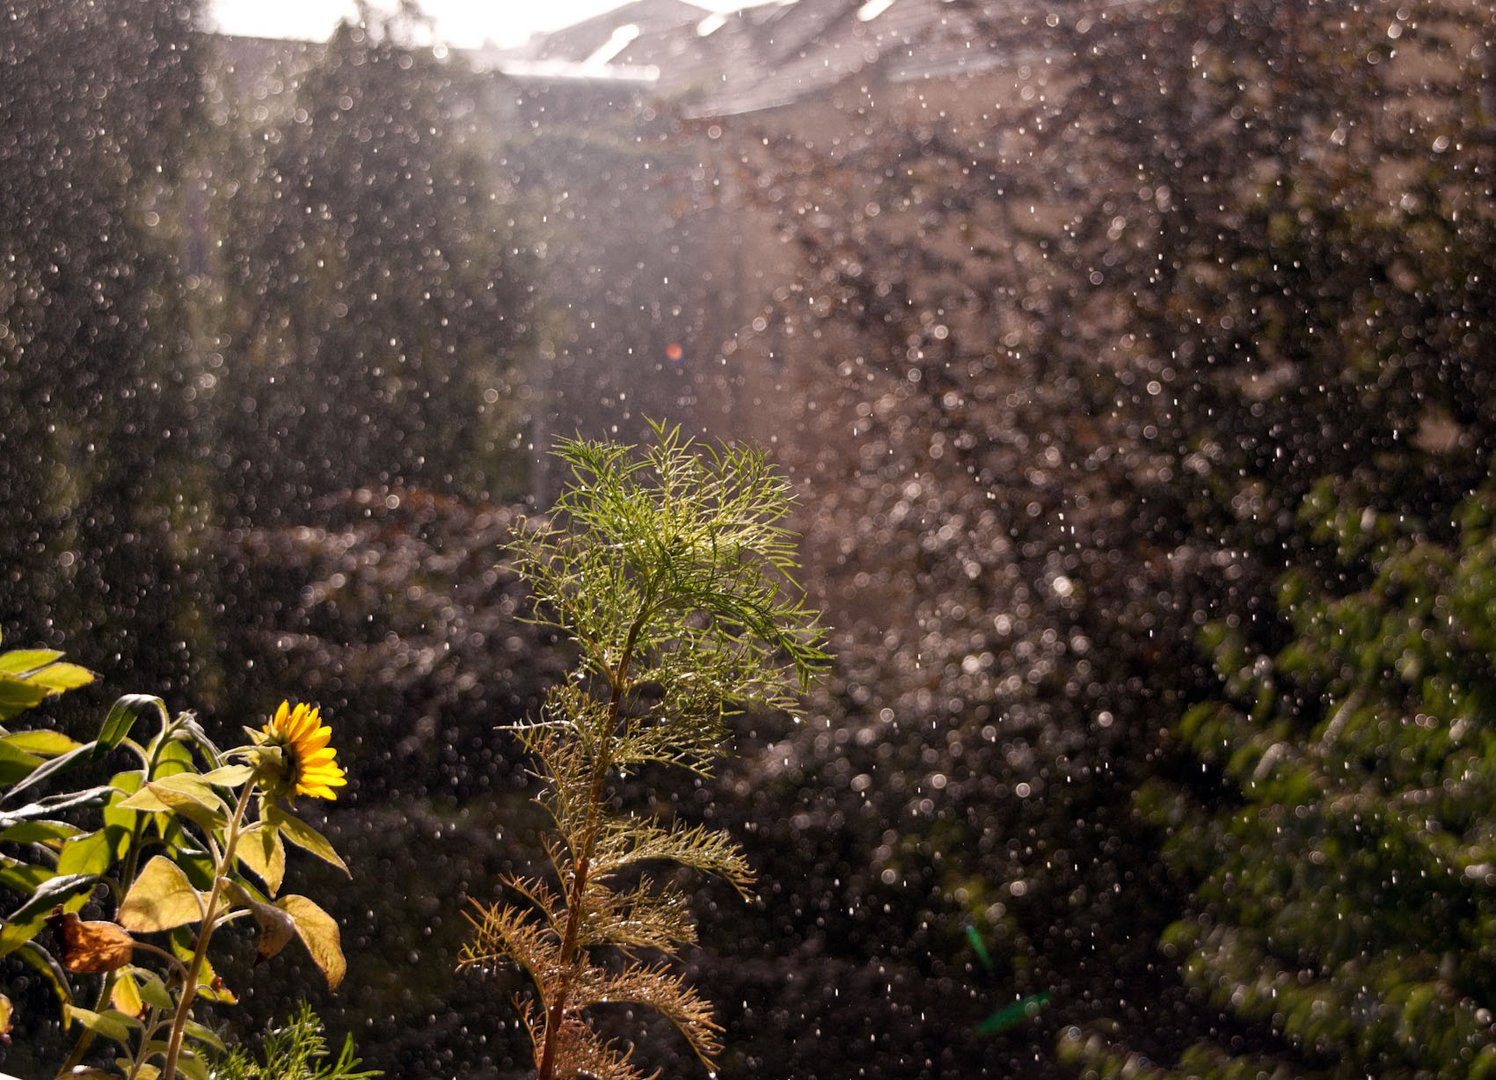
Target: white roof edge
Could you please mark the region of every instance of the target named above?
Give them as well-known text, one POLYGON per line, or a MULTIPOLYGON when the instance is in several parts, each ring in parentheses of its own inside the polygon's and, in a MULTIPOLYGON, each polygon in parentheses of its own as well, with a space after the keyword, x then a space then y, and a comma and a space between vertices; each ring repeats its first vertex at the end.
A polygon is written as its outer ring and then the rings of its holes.
POLYGON ((501 59, 486 65, 484 69, 515 78, 523 78, 651 84, 659 81, 660 69, 656 66, 590 64, 558 60, 535 60, 501 59))
POLYGON ((641 34, 638 24, 629 23, 616 27, 612 32, 609 39, 582 62, 587 65, 604 65, 609 63, 633 42, 641 34))

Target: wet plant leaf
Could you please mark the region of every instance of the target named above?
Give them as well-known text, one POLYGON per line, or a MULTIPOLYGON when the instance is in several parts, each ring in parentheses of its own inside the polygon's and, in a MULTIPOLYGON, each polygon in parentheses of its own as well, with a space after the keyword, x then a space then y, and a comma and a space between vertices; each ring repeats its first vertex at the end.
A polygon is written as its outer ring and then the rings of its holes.
POLYGON ((0 929, 0 957, 12 952, 40 932, 53 908, 60 904, 66 909, 80 907, 99 879, 95 874, 57 875, 40 885, 28 900, 10 914, 0 929))
POLYGON ((66 841, 83 834, 83 830, 67 822, 42 820, 17 823, 0 831, 0 842, 20 844, 66 841))
POLYGON ((131 1037, 131 1030, 139 1028, 140 1024, 136 1019, 112 1009, 99 1012, 69 1005, 65 1010, 68 1021, 77 1023, 98 1035, 128 1048, 131 1037))
POLYGON ((0 674, 22 677, 62 658, 64 654, 58 651, 42 649, 20 649, 0 653, 0 674))
POLYGON ((144 1002, 159 1010, 168 1011, 174 1007, 175 1003, 158 974, 154 972, 141 969, 139 973, 138 984, 139 993, 144 1002))
POLYGON ((50 816, 59 811, 100 803, 109 797, 113 789, 107 786, 100 786, 80 791, 68 792, 45 798, 9 811, 0 812, 0 829, 8 828, 16 823, 50 816))
POLYGON ((253 776, 254 771, 250 766, 239 764, 220 767, 204 774, 201 778, 204 782, 215 786, 237 788, 253 776))
POLYGON ((106 718, 96 742, 93 758, 97 760, 122 743, 141 714, 149 709, 157 710, 164 722, 168 719, 164 702, 159 697, 135 694, 122 696, 115 702, 106 718))
POLYGON ((145 1012, 145 1003, 142 997, 139 984, 133 975, 128 973, 120 973, 110 991, 110 1003, 115 1009, 123 1014, 139 1018, 145 1012))
POLYGON ((58 857, 57 872, 65 874, 84 874, 103 875, 113 863, 116 854, 115 839, 111 837, 105 828, 69 840, 64 844, 58 857))
POLYGON ((237 883, 231 883, 230 888, 235 901, 249 910, 259 931, 257 946, 257 963, 272 958, 281 952, 297 932, 295 920, 287 911, 258 899, 237 883))
POLYGON ((280 832, 291 843, 341 870, 351 877, 351 872, 328 840, 319 832, 299 819, 273 806, 266 808, 265 821, 280 832))
POLYGON ((0 741, 23 752, 44 757, 54 757, 78 748, 81 744, 59 732, 44 730, 19 732, 6 736, 0 741))
POLYGON ((0 723, 8 722, 17 716, 41 703, 48 695, 48 691, 44 688, 9 675, 0 675, 0 723))
POLYGON ((131 961, 135 944, 129 934, 120 926, 112 922, 80 920, 76 913, 66 912, 59 906, 47 918, 46 922, 58 939, 60 947, 56 955, 64 969, 77 973, 101 973, 119 970, 131 961))
POLYGON ((117 804, 119 808, 159 813, 174 813, 208 830, 222 828, 227 822, 227 808, 224 803, 200 777, 190 773, 177 773, 159 780, 148 781, 141 790, 117 804))
POLYGON ((128 929, 140 933, 165 930, 200 921, 204 913, 202 896, 193 887, 182 869, 165 856, 157 855, 148 862, 130 889, 119 909, 119 922, 128 929))
POLYGON ((283 881, 286 863, 285 850, 279 831, 264 822, 258 822, 241 832, 236 852, 237 856, 242 865, 263 882, 268 893, 272 898, 278 893, 283 881))
POLYGON ((53 776, 71 768, 87 755, 91 754, 93 747, 91 743, 77 746, 73 749, 48 760, 30 772, 25 779, 15 783, 4 798, 9 799, 53 776))
POLYGON ((346 962, 341 948, 339 928, 335 920, 311 900, 303 896, 291 894, 276 901, 275 906, 287 912, 294 921, 295 928, 313 959, 324 975, 330 989, 335 989, 341 982, 346 972, 346 962))

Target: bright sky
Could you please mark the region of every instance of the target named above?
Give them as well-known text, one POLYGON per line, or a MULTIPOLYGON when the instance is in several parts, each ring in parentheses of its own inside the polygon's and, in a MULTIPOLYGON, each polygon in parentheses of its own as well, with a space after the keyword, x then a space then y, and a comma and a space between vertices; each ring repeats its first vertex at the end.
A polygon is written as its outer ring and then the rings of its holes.
MULTIPOLYGON (((557 29, 623 5, 621 0, 422 0, 422 9, 435 20, 437 36, 448 44, 463 48, 479 47, 487 40, 502 46, 519 45, 535 32, 557 29)), ((352 0, 209 0, 210 15, 219 31, 255 36, 325 39, 340 19, 354 12, 352 0)), ((753 0, 691 0, 702 7, 726 10, 737 8, 753 0)))

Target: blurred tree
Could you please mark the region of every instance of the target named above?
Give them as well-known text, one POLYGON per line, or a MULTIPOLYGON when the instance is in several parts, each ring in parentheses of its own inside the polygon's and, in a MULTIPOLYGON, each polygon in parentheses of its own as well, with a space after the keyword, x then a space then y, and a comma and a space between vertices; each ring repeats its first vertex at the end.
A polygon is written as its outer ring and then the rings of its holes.
MULTIPOLYGON (((1424 521, 1432 539, 1449 538, 1452 509, 1484 478, 1492 441, 1493 232, 1490 10, 1460 3, 1059 3, 1034 16, 956 0, 975 49, 1002 58, 971 112, 911 108, 822 154, 769 133, 771 158, 753 193, 801 251, 805 267, 778 329, 788 349, 829 355, 842 378, 837 393, 809 386, 807 474, 831 573, 833 621, 853 626, 843 720, 791 738, 795 773, 848 784, 805 810, 809 827, 844 829, 859 856, 842 860, 859 897, 879 897, 878 880, 906 885, 927 899, 891 905, 948 961, 924 957, 866 904, 844 923, 852 944, 957 987, 960 917, 983 930, 1011 997, 1054 991, 1040 1025, 978 1050, 957 1030, 935 1035, 906 1020, 910 1060, 957 1046, 969 1068, 1027 1067, 1061 1025, 1107 1015, 1120 1019, 1135 1049, 1167 1061, 1205 1027, 1273 1041, 1272 1032, 1186 991, 1147 940, 1177 913, 1190 880, 1162 872, 1148 823, 1127 813, 1132 791, 1146 775, 1199 776, 1200 764, 1159 728, 1216 688, 1192 650, 1198 627, 1218 617, 1273 656, 1294 633, 1274 604, 1273 580, 1297 564, 1322 588, 1358 588, 1373 570, 1329 559, 1295 512, 1324 476, 1358 504, 1424 521)), ((804 921, 804 893, 782 915, 804 921)))
MULTIPOLYGON (((1297 557, 1295 510, 1320 476, 1343 476, 1410 512, 1452 506, 1479 482, 1496 439, 1489 319, 1493 304, 1492 126, 1488 54, 1495 28, 1489 10, 1451 0, 1407 4, 1331 2, 1272 4, 1217 0, 1094 13, 1083 3, 1059 12, 1052 42, 1077 58, 1077 77, 1031 116, 1036 162, 1067 213, 1061 228, 1020 235, 1041 247, 1055 282, 1046 289, 1051 326, 1073 323, 1088 352, 1111 359, 1120 372, 1112 412, 1135 443, 1157 456, 1166 540, 1234 545, 1274 563, 1297 557)), ((1039 187, 1016 176, 1019 197, 1041 197, 1039 187)))
MULTIPOLYGON (((511 824, 531 810, 524 757, 494 735, 495 726, 521 723, 539 713, 546 687, 563 678, 574 656, 551 631, 522 619, 530 598, 502 556, 518 509, 505 505, 477 504, 419 489, 362 489, 317 503, 307 525, 225 529, 215 545, 224 611, 219 639, 224 670, 253 673, 239 694, 262 701, 269 687, 295 687, 337 725, 340 757, 354 779, 326 823, 350 865, 364 868, 351 882, 340 879, 330 910, 342 925, 354 995, 314 992, 313 1004, 333 1030, 362 1030, 360 1054, 392 1073, 427 1076, 459 1070, 513 1076, 529 1058, 529 1041, 518 1027, 494 1033, 490 1002, 452 969, 470 926, 452 911, 459 897, 486 895, 491 881, 505 872, 537 873, 547 856, 511 824)), ((306 983, 295 978, 264 987, 230 1021, 246 1034, 294 1009, 306 983)), ((242 968, 224 967, 225 980, 250 982, 248 955, 242 968)))
MULTIPOLYGON (((211 670, 218 683, 195 698, 234 728, 273 692, 315 695, 344 726, 364 787, 335 826, 389 872, 372 875, 380 895, 341 894, 342 914, 367 952, 365 1001, 325 1009, 347 1026, 354 1008, 389 1017, 415 1002, 431 1025, 386 1025, 380 1055, 439 1073, 455 1053, 492 1054, 450 1002, 450 955, 432 931, 474 874, 487 881, 502 869, 487 814, 453 838, 458 811, 440 797, 471 796, 519 773, 491 748, 494 723, 521 719, 565 657, 515 622, 518 586, 493 566, 510 511, 470 496, 523 490, 509 443, 516 433, 515 351, 525 342, 529 300, 500 177, 479 126, 486 85, 428 51, 405 47, 410 18, 342 29, 284 117, 237 110, 225 70, 200 55, 214 44, 193 31, 196 3, 126 0, 84 4, 8 3, 0 43, 0 498, 8 511, 0 542, 0 623, 9 642, 68 641, 113 690, 149 685, 176 698, 179 676, 211 670), (416 855, 442 896, 407 904, 387 883, 412 875, 416 855)), ((456 919, 445 934, 451 954, 461 939, 456 919)))
POLYGON ((184 276, 178 259, 180 174, 197 116, 201 50, 193 29, 199 5, 193 0, 120 0, 82 5, 22 0, 7 5, 0 47, 0 351, 0 497, 7 519, 0 537, 0 623, 14 640, 87 642, 87 663, 149 673, 151 685, 169 686, 188 670, 202 581, 193 548, 205 501, 194 434, 199 390, 184 276))
POLYGON ((516 436, 515 354, 527 337, 528 290, 495 163, 486 156, 478 108, 486 88, 457 61, 408 44, 416 18, 409 5, 389 17, 365 10, 362 24, 343 23, 302 83, 293 110, 253 136, 264 146, 252 173, 223 188, 224 245, 219 261, 225 305, 224 470, 234 489, 232 507, 256 522, 304 512, 311 499, 373 484, 416 485, 451 494, 517 494, 525 484, 509 442, 516 436))
POLYGON ((1496 736, 1487 720, 1496 698, 1490 659, 1496 647, 1496 485, 1488 482, 1452 514, 1454 537, 1448 545, 1430 541, 1422 522, 1357 506, 1330 482, 1318 486, 1301 517, 1355 577, 1371 574, 1364 588, 1342 595, 1324 593, 1300 570, 1280 582, 1279 606, 1295 635, 1275 656, 1255 653, 1239 630, 1218 623, 1208 630, 1228 698, 1191 708, 1174 735, 1221 779, 1220 787, 1149 785, 1143 799, 1170 834, 1165 853, 1176 871, 1197 884, 1191 913, 1165 934, 1165 952, 1182 960, 1187 981, 1212 1001, 1271 1030, 1280 1043, 1239 1058, 1216 1040, 1204 1040, 1181 1058, 1177 1073, 1147 1069, 1095 1036, 1071 1048, 1107 1075, 1476 1077, 1496 1074, 1496 1032, 1489 1012, 1496 996, 1490 961, 1496 855, 1496 736))
POLYGON ((493 565, 504 550, 516 509, 507 505, 477 504, 416 489, 362 489, 317 503, 313 525, 224 531, 216 544, 225 616, 219 643, 224 668, 259 671, 259 680, 275 686, 295 686, 340 720, 345 757, 360 782, 340 803, 407 797, 473 798, 523 773, 521 754, 496 752, 492 732, 498 723, 518 723, 539 708, 548 679, 565 670, 571 652, 550 633, 521 620, 526 596, 509 567, 493 565))
MULTIPOLYGON (((329 825, 355 861, 379 867, 368 892, 344 888, 334 913, 345 920, 352 978, 365 988, 359 1000, 316 1000, 317 1010, 334 1028, 415 1015, 420 1023, 386 1023, 360 1047, 372 1063, 423 1073, 508 1067, 503 1037, 476 1037, 479 1013, 452 1005, 461 996, 450 962, 463 934, 450 901, 509 865, 513 847, 496 843, 496 822, 510 803, 525 804, 519 763, 494 749, 493 725, 525 718, 568 655, 514 619, 524 603, 513 575, 494 567, 513 511, 491 500, 524 494, 520 354, 530 342, 529 258, 493 141, 492 77, 477 77, 459 60, 413 44, 422 30, 408 5, 388 18, 364 8, 359 23, 342 25, 308 67, 287 66, 283 94, 267 103, 228 82, 205 210, 205 272, 216 293, 215 451, 224 508, 213 546, 220 608, 217 660, 252 701, 269 685, 299 687, 347 732, 346 760, 357 783, 329 825), (430 887, 407 892, 388 885, 418 876, 430 887)), ((295 1004, 267 990, 247 1020, 265 1020, 295 1004)))

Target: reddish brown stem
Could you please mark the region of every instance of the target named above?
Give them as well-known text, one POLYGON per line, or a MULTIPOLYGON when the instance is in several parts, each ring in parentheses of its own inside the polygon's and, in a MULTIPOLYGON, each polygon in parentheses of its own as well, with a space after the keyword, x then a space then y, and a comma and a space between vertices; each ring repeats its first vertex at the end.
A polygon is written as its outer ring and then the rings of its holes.
POLYGON ((547 1006, 541 1056, 537 1072, 537 1080, 553 1080, 556 1060, 571 987, 579 962, 578 938, 586 888, 601 814, 607 771, 610 763, 609 743, 616 725, 627 683, 627 672, 638 637, 647 616, 648 605, 630 629, 616 671, 609 673, 611 686, 604 741, 594 764, 586 818, 567 901, 567 913, 560 954, 561 967, 566 973, 555 997, 547 1006))

